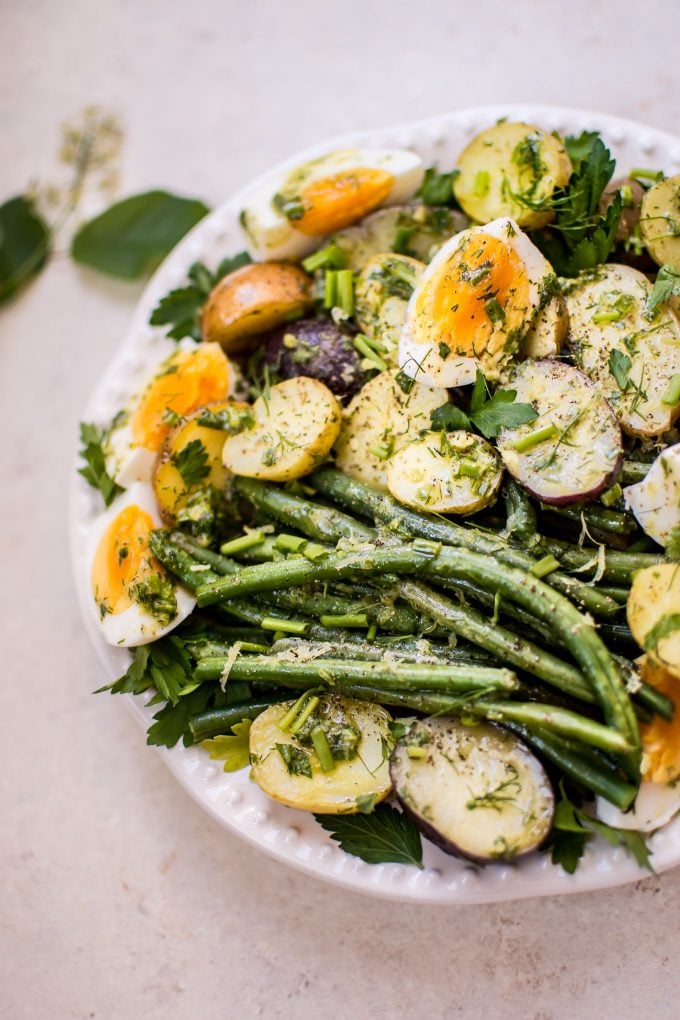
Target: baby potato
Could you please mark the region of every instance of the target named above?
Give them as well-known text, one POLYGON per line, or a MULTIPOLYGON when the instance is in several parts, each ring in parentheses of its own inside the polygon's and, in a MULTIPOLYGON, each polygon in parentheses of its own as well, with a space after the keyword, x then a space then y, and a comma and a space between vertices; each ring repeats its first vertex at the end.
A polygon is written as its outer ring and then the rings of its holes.
POLYGON ((680 271, 680 235, 678 231, 680 220, 680 173, 655 184, 646 192, 642 201, 640 217, 640 227, 642 236, 650 255, 658 265, 670 264, 676 271, 680 271))
POLYGON ((223 463, 228 470, 237 475, 275 481, 287 481, 301 477, 315 468, 329 453, 339 433, 341 424, 341 407, 333 393, 319 380, 304 376, 299 376, 276 384, 256 400, 252 408, 255 423, 253 427, 226 439, 223 450, 223 463))
POLYGON ((537 359, 551 357, 555 357, 559 354, 568 334, 569 320, 566 302, 562 294, 558 293, 553 296, 538 312, 529 331, 522 340, 521 349, 521 358, 530 358, 537 359))
POLYGON ((629 626, 636 641, 647 653, 650 659, 662 666, 673 676, 680 678, 680 564, 669 562, 655 565, 639 571, 635 574, 627 605, 627 617, 629 626))
POLYGON ((209 295, 201 315, 201 332, 204 340, 218 342, 227 353, 245 351, 253 346, 253 338, 292 318, 298 317, 313 304, 311 278, 298 267, 287 263, 263 262, 243 266, 223 278, 209 295))
POLYGON ((484 438, 459 429, 453 433, 430 432, 403 447, 388 461, 387 478, 390 493, 400 502, 416 509, 437 513, 472 514, 493 502, 499 489, 503 473, 503 466, 492 446, 484 438))
POLYGON ((555 216, 553 210, 545 207, 555 190, 565 186, 572 172, 572 164, 562 143, 555 137, 530 124, 518 122, 496 124, 477 135, 458 158, 459 174, 453 184, 455 196, 462 208, 472 219, 484 224, 501 217, 512 217, 520 227, 534 229, 544 226, 555 216))
POLYGON ((406 393, 399 384, 396 371, 386 371, 376 376, 365 385, 348 406, 336 446, 336 462, 338 467, 348 475, 384 492, 388 491, 387 466, 389 458, 410 440, 417 438, 420 432, 430 428, 430 413, 448 400, 447 390, 415 382, 406 393))
POLYGON ((170 432, 157 459, 153 474, 152 483, 161 516, 168 525, 173 526, 180 510, 185 507, 191 495, 200 488, 211 486, 220 491, 224 490, 231 475, 222 463, 222 450, 227 434, 225 430, 204 425, 200 420, 208 415, 212 418, 227 412, 232 416, 237 429, 240 415, 249 415, 250 405, 236 401, 224 401, 210 404, 200 408, 170 432))
POLYGON ((362 331, 385 346, 386 350, 381 354, 389 367, 397 367, 399 339, 406 315, 406 309, 413 290, 422 275, 425 265, 414 258, 389 252, 382 252, 374 255, 366 262, 356 281, 355 288, 355 315, 357 323, 362 331))

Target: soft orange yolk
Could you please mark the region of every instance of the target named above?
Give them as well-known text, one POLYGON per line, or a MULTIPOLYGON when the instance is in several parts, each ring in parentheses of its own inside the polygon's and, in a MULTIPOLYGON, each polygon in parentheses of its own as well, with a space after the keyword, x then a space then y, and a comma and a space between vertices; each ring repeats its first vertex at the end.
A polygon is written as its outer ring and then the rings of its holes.
POLYGON ((150 515, 134 504, 122 510, 107 528, 97 548, 92 569, 92 588, 96 600, 107 613, 118 614, 129 608, 133 600, 130 595, 130 587, 150 574, 158 571, 159 565, 150 553, 148 544, 149 534, 154 525, 150 515))
POLYGON ((131 430, 134 443, 156 452, 161 446, 171 426, 166 420, 168 410, 184 417, 203 405, 226 398, 230 383, 230 365, 220 346, 213 343, 199 345, 195 350, 178 352, 169 362, 166 371, 151 382, 143 394, 131 420, 131 430))
POLYGON ((304 212, 303 216, 294 222, 295 229, 309 235, 322 235, 345 227, 362 217, 385 201, 391 192, 394 182, 394 176, 384 170, 364 168, 348 170, 312 182, 303 189, 300 196, 304 212))
POLYGON ((659 783, 670 783, 680 778, 680 680, 672 675, 668 671, 652 662, 646 657, 641 668, 641 678, 675 701, 676 709, 672 722, 666 722, 658 716, 654 717, 650 723, 641 725, 641 730, 643 749, 643 779, 659 783))
POLYGON ((487 349, 496 324, 503 325, 507 306, 527 305, 529 285, 524 264, 514 249, 499 239, 488 235, 477 235, 455 251, 429 286, 424 286, 415 307, 416 323, 426 329, 436 331, 437 339, 445 342, 454 353, 466 356, 481 356, 487 349))

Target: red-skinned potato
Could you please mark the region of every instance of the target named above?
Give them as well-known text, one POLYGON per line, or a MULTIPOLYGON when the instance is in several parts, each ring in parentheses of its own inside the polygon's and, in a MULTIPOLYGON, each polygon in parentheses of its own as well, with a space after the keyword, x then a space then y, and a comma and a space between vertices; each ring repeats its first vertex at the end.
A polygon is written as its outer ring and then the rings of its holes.
POLYGON ((291 264, 275 262, 262 262, 243 266, 223 278, 209 295, 201 315, 201 332, 204 340, 218 342, 228 354, 243 351, 253 347, 253 338, 301 314, 312 305, 311 278, 298 267, 291 264))

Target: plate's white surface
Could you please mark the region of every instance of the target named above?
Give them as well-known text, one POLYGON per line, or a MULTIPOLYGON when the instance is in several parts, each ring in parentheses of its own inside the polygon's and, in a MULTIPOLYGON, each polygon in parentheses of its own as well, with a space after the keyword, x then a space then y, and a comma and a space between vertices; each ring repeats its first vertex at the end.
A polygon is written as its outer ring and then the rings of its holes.
MULTIPOLYGON (((622 884, 648 876, 623 850, 614 850, 602 841, 593 841, 574 877, 551 865, 548 855, 536 854, 513 865, 493 865, 481 870, 445 854, 424 840, 424 870, 392 864, 370 865, 343 853, 311 816, 272 802, 247 778, 247 770, 228 775, 199 748, 177 747, 159 752, 176 778, 203 808, 221 823, 264 852, 303 871, 354 890, 397 900, 443 904, 488 902, 580 891, 622 884)), ((680 172, 680 139, 636 123, 606 115, 559 107, 500 105, 460 111, 405 126, 360 133, 327 141, 282 163, 209 214, 171 253, 148 284, 119 353, 93 395, 84 417, 105 425, 173 348, 161 328, 150 327, 147 320, 160 297, 184 281, 189 265, 198 258, 211 265, 245 247, 237 217, 251 188, 260 187, 267 177, 325 151, 347 145, 411 148, 419 153, 427 165, 454 166, 457 155, 474 134, 504 116, 563 133, 577 133, 585 129, 600 129, 617 160, 617 175, 639 165, 663 168, 668 174, 680 172)), ((92 617, 85 554, 89 532, 102 507, 101 496, 74 472, 70 520, 72 560, 83 619, 110 681, 126 670, 130 654, 106 644, 92 617)), ((680 816, 650 839, 654 869, 659 872, 680 864, 680 816)), ((144 699, 128 696, 127 700, 141 725, 148 727, 152 713, 144 707, 144 699)))

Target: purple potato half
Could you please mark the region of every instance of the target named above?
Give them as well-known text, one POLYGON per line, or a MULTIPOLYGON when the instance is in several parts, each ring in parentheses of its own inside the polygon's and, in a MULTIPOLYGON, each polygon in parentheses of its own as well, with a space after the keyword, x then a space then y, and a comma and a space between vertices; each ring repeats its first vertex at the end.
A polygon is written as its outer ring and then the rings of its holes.
POLYGON ((519 365, 505 389, 516 390, 516 403, 531 403, 538 414, 534 421, 502 430, 497 441, 498 449, 509 472, 528 492, 545 504, 560 506, 591 500, 614 483, 622 467, 623 455, 621 430, 611 407, 596 385, 577 369, 556 359, 526 360, 519 365))
POLYGON ((484 864, 515 859, 537 849, 545 840, 551 829, 555 803, 554 792, 541 762, 510 732, 489 723, 465 725, 453 717, 438 717, 417 721, 397 743, 390 758, 390 773, 400 805, 425 835, 445 852, 484 864))
POLYGON ((366 377, 361 365, 361 357, 354 348, 351 336, 341 331, 332 320, 324 318, 305 318, 286 324, 268 336, 265 354, 266 362, 284 379, 300 376, 308 376, 321 380, 339 399, 348 400, 362 387, 366 377))

